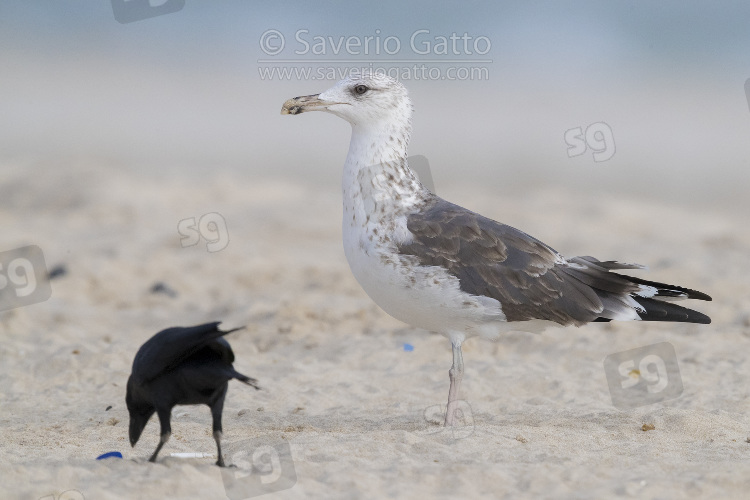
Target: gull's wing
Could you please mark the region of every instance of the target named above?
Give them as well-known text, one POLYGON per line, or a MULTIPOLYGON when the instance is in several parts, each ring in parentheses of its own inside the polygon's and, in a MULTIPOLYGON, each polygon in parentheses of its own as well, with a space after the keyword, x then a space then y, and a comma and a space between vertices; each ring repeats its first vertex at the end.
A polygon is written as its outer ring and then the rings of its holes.
POLYGON ((139 383, 148 382, 163 373, 174 369, 183 361, 208 344, 221 353, 223 358, 230 359, 229 364, 233 361, 234 357, 230 347, 226 341, 216 344, 215 340, 236 330, 220 331, 218 326, 221 322, 215 322, 189 327, 175 327, 166 329, 159 332, 141 346, 134 359, 132 373, 135 380, 139 383))
POLYGON ((423 266, 442 266, 459 279, 460 289, 468 294, 491 297, 499 301, 507 321, 548 320, 564 325, 578 325, 597 320, 623 319, 710 322, 708 317, 691 310, 650 298, 695 298, 710 300, 707 295, 685 288, 642 280, 614 273, 610 269, 637 269, 643 266, 613 262, 601 262, 591 257, 578 257, 567 260, 546 244, 510 226, 499 223, 434 196, 422 210, 407 216, 407 227, 413 237, 411 243, 399 245, 399 253, 416 256, 423 266))

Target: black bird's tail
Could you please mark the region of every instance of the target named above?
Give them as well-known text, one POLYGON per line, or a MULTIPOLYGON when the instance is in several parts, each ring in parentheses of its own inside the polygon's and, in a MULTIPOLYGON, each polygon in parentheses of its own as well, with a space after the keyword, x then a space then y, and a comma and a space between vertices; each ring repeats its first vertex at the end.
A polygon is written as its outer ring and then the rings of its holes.
POLYGON ((256 379, 247 376, 240 373, 233 369, 232 370, 232 377, 248 385, 253 387, 257 390, 261 389, 260 388, 256 379))

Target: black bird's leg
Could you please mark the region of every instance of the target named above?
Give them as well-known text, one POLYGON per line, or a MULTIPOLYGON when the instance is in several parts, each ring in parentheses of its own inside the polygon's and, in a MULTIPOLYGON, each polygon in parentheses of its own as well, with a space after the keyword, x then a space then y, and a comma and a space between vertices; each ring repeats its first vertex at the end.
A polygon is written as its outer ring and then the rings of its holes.
POLYGON ((161 432, 160 437, 160 441, 156 449, 150 458, 148 462, 155 462, 157 455, 165 443, 169 440, 171 433, 170 416, 171 418, 171 408, 159 408, 157 412, 160 422, 161 432))
POLYGON ((210 407, 213 419, 213 434, 217 447, 217 456, 218 458, 216 464, 221 467, 225 467, 225 465, 221 449, 222 427, 222 418, 223 406, 227 389, 226 385, 223 392, 214 404, 210 407))

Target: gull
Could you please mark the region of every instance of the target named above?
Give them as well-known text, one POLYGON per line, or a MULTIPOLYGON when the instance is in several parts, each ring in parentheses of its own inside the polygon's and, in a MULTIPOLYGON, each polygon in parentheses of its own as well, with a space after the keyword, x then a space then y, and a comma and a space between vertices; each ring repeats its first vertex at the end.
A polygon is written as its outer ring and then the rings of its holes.
POLYGON ((666 301, 689 298, 710 301, 709 295, 687 288, 641 279, 613 271, 645 268, 641 265, 599 260, 589 256, 567 258, 537 239, 521 231, 444 200, 425 188, 407 164, 407 151, 411 130, 412 104, 405 87, 396 80, 378 72, 347 77, 323 93, 292 98, 285 102, 280 113, 294 115, 312 111, 324 111, 349 121, 353 130, 343 172, 343 246, 351 271, 370 298, 389 315, 412 326, 443 334, 452 344, 453 363, 449 371, 450 387, 444 425, 453 426, 464 369, 461 347, 465 340, 476 336, 493 340, 510 331, 540 332, 550 326, 579 326, 593 322, 628 320, 710 323, 709 316, 666 301))

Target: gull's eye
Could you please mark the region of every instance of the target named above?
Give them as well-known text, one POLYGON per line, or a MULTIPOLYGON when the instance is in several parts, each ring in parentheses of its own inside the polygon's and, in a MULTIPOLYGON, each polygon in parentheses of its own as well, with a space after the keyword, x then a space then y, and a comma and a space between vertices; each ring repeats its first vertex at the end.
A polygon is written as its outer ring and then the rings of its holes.
POLYGON ((369 90, 367 86, 362 84, 361 84, 354 86, 354 93, 358 95, 362 95, 366 93, 369 90))

